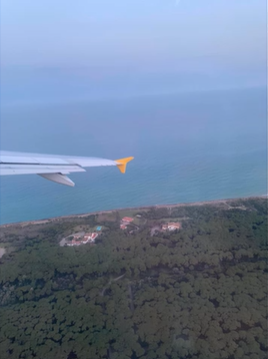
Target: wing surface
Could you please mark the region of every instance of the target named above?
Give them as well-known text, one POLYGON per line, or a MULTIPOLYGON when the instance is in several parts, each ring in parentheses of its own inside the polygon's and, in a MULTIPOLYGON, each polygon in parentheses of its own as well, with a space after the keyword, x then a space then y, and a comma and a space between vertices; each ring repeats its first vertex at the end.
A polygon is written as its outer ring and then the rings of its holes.
POLYGON ((38 174, 45 178, 55 182, 71 186, 75 184, 65 175, 74 172, 85 172, 84 167, 115 166, 117 166, 122 173, 125 173, 126 165, 133 157, 116 160, 102 159, 104 158, 86 157, 65 156, 57 155, 50 155, 27 153, 14 152, 0 151, 0 175, 10 175, 33 174, 38 174))

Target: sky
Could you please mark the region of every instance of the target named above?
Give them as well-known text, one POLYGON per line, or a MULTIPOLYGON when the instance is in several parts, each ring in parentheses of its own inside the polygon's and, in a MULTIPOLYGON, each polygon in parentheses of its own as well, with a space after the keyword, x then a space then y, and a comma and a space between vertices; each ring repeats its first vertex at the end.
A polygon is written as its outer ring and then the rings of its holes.
POLYGON ((47 97, 61 97, 71 98, 77 96, 104 95, 161 91, 170 91, 242 86, 260 86, 266 84, 266 0, 238 0, 234 1, 218 0, 122 0, 79 0, 75 2, 68 0, 38 0, 1 0, 0 24, 1 62, 1 102, 47 97))

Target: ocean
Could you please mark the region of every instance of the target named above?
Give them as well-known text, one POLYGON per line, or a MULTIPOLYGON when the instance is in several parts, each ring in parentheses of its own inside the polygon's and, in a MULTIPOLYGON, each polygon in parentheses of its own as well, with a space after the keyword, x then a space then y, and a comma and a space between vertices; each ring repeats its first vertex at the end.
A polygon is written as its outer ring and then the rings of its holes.
POLYGON ((151 95, 131 97, 60 102, 56 103, 42 102, 7 105, 1 106, 1 150, 100 157, 112 159, 134 156, 135 160, 129 163, 126 174, 122 175, 115 167, 99 168, 88 168, 86 173, 74 173, 69 176, 76 184, 74 188, 59 185, 35 175, 9 176, 0 177, 0 224, 120 208, 144 206, 160 204, 170 204, 262 195, 267 193, 267 160, 266 89, 262 88, 239 89, 151 95))

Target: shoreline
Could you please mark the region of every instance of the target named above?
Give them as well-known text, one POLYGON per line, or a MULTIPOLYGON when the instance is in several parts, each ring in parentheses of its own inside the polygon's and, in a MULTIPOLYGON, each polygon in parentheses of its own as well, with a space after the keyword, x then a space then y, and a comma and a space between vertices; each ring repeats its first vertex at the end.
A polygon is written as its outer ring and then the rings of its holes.
POLYGON ((211 205, 226 204, 235 201, 239 200, 260 199, 268 198, 267 194, 263 195, 244 197, 242 197, 212 200, 210 201, 188 202, 184 203, 168 204, 154 205, 137 207, 117 208, 110 210, 98 211, 85 213, 60 216, 42 219, 28 221, 16 222, 5 224, 0 225, 0 229, 3 228, 7 228, 13 226, 17 226, 24 227, 29 225, 33 225, 44 224, 55 222, 60 220, 76 218, 81 218, 93 215, 107 214, 121 211, 125 211, 146 210, 154 208, 173 208, 185 206, 194 206, 211 205))
POLYGON ((185 206, 196 206, 209 205, 226 204, 227 202, 231 202, 239 200, 259 199, 264 198, 268 198, 268 195, 265 195, 242 197, 222 199, 212 200, 208 201, 190 202, 184 202, 184 203, 153 205, 137 207, 129 207, 117 208, 110 210, 97 211, 93 212, 84 213, 67 215, 48 218, 28 221, 16 222, 5 224, 0 225, 0 229, 5 228, 12 226, 25 226, 32 225, 45 224, 55 222, 60 220, 76 218, 83 218, 88 216, 95 215, 107 214, 126 210, 124 211, 146 210, 154 208, 173 208, 185 206))

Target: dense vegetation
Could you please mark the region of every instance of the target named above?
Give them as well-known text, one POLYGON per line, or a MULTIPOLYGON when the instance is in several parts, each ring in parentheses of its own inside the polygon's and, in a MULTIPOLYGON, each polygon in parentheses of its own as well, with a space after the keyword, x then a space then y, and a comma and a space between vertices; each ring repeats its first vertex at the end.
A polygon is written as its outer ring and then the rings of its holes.
POLYGON ((242 358, 259 359, 267 357, 267 199, 262 199, 232 201, 226 205, 183 206, 170 209, 161 208, 140 212, 145 223, 133 234, 119 230, 120 213, 116 213, 115 220, 103 223, 106 229, 95 246, 87 245, 79 247, 61 247, 57 244, 62 236, 70 233, 77 225, 98 224, 98 216, 66 220, 39 226, 2 230, 2 243, 8 243, 11 250, 0 261, 0 358, 81 359, 98 358, 109 359, 166 358, 231 359, 242 358), (184 218, 181 230, 175 233, 157 233, 152 237, 150 229, 165 218, 184 218))

